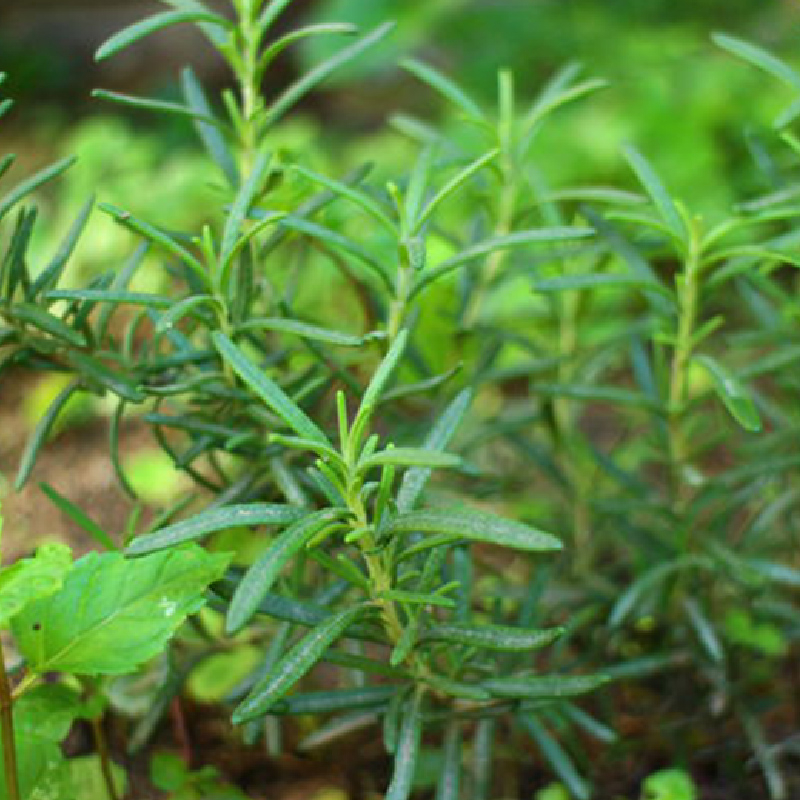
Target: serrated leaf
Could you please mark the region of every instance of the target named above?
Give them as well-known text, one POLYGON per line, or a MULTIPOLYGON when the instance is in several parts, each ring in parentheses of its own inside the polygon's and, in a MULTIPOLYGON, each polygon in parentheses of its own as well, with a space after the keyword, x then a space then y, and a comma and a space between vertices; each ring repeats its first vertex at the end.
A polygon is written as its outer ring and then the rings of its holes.
POLYGON ((232 716, 233 724, 240 724, 264 715, 279 700, 319 661, 331 644, 344 634, 348 627, 367 611, 364 606, 357 606, 337 612, 321 622, 286 653, 264 679, 256 685, 245 700, 237 707, 232 716))
POLYGON ((117 32, 102 44, 95 53, 95 61, 100 61, 112 56, 135 43, 141 39, 163 29, 180 23, 197 22, 211 23, 219 26, 224 29, 230 27, 230 23, 223 18, 209 11, 166 11, 139 21, 117 32))
POLYGON ((63 544, 55 543, 40 546, 33 557, 24 559, 0 570, 0 628, 5 628, 13 617, 24 609, 27 604, 55 592, 61 587, 64 578, 72 564, 71 549, 63 544))
POLYGON ((291 428, 300 436, 330 446, 330 442, 325 435, 317 426, 283 390, 248 359, 240 349, 223 333, 217 331, 212 334, 214 343, 220 353, 244 382, 291 428))
POLYGON ((741 382, 715 359, 706 355, 696 355, 692 360, 705 368, 712 380, 716 392, 731 415, 742 427, 749 431, 754 432, 760 431, 762 427, 761 421, 757 408, 741 382))
POLYGON ((541 630, 530 630, 490 624, 472 625, 461 623, 447 623, 433 626, 425 630, 420 638, 420 642, 433 641, 443 641, 492 650, 513 652, 536 649, 550 644, 563 634, 564 628, 557 628, 541 630))
POLYGON ((231 600, 226 619, 226 633, 233 634, 239 632, 250 620, 289 560, 297 553, 322 529, 341 516, 341 512, 336 509, 327 509, 307 515, 283 531, 249 569, 238 586, 231 600))
POLYGON ((267 525, 279 526, 293 523, 301 519, 309 513, 307 509, 288 505, 264 503, 247 504, 226 506, 211 509, 133 540, 125 552, 131 555, 141 555, 172 547, 179 544, 199 539, 213 532, 244 526, 267 525))
POLYGON ((32 671, 40 673, 56 671, 85 675, 129 673, 160 652, 185 618, 204 606, 204 589, 224 572, 229 559, 228 554, 210 554, 195 545, 130 560, 118 553, 90 553, 75 563, 58 591, 44 599, 33 602, 13 619, 12 629, 19 649, 32 671))
POLYGON ((514 699, 537 699, 567 697, 575 696, 589 692, 608 682, 608 677, 604 675, 586 675, 568 676, 546 675, 522 675, 485 680, 480 685, 490 692, 494 697, 514 699))
POLYGON ((392 519, 387 528, 388 534, 413 532, 453 534, 470 540, 485 542, 527 551, 553 551, 562 549, 562 543, 552 535, 521 523, 476 510, 446 509, 426 509, 426 510, 406 512, 392 519))

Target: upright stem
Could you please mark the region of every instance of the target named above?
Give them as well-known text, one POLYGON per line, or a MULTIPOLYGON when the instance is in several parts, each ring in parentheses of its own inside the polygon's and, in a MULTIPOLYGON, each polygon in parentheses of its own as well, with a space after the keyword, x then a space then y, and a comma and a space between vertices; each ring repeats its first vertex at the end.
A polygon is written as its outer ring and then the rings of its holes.
POLYGON ((116 790, 112 770, 110 757, 105 736, 103 731, 100 717, 92 717, 91 721, 91 725, 98 755, 102 774, 109 800, 119 800, 119 796, 116 790))
POLYGON ((683 428, 683 417, 688 397, 688 385, 689 369, 693 348, 692 342, 698 309, 698 299, 700 256, 697 232, 693 229, 690 233, 689 246, 681 282, 678 293, 679 307, 679 320, 671 367, 670 386, 668 401, 668 428, 670 459, 670 472, 671 492, 673 501, 678 508, 682 507, 685 499, 681 488, 682 484, 681 471, 687 458, 687 451, 683 428))
POLYGON ((242 178, 244 181, 251 170, 258 144, 258 123, 257 116, 261 109, 261 98, 258 71, 259 51, 261 43, 261 33, 258 26, 256 3, 245 3, 241 13, 240 26, 242 36, 243 50, 241 57, 241 69, 237 77, 240 86, 243 126, 240 151, 240 166, 242 178))
POLYGON ((9 800, 21 800, 18 773, 16 747, 14 735, 13 712, 13 705, 11 689, 6 669, 2 643, 0 640, 0 731, 2 735, 3 759, 6 788, 9 800))

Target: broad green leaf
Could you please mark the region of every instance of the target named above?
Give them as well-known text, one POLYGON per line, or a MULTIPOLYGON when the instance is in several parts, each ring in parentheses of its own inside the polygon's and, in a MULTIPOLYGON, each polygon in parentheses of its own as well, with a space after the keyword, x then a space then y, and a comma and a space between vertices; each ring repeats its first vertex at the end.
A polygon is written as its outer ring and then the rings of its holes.
POLYGON ((459 109, 468 118, 479 120, 483 119, 484 115, 479 106, 462 90, 450 79, 434 68, 415 59, 409 58, 401 61, 400 65, 443 96, 459 109))
POLYGON ((76 157, 68 157, 38 172, 19 184, 0 200, 0 219, 2 219, 11 208, 23 198, 47 182, 60 175, 75 163, 76 157))
POLYGON ((536 649, 550 644, 563 634, 564 628, 557 628, 542 630, 530 630, 490 624, 472 625, 461 623, 445 623, 432 626, 425 630, 420 638, 420 642, 431 641, 443 641, 485 649, 501 651, 524 651, 536 649))
POLYGON ((651 165, 638 150, 629 145, 622 149, 626 159, 674 237, 680 242, 685 242, 687 237, 686 227, 683 219, 661 180, 651 165))
POLYGON ((203 607, 205 588, 223 573, 230 557, 225 554, 210 554, 195 545, 130 560, 118 553, 90 553, 76 562, 66 577, 60 590, 44 599, 33 602, 14 618, 12 628, 19 649, 33 672, 66 672, 83 675, 127 674, 162 651, 168 640, 188 616, 203 607))
MULTIPOLYGON (((27 800, 72 800, 74 796, 67 763, 61 752, 60 743, 67 735, 74 719, 81 714, 82 706, 79 696, 73 691, 58 685, 47 685, 34 688, 15 701, 13 711, 17 757, 17 768, 22 799, 27 800)), ((7 800, 4 760, 0 760, 0 799, 7 800)))
POLYGON ((528 675, 522 674, 507 677, 485 680, 480 685, 489 691, 494 697, 514 699, 536 699, 570 697, 590 692, 609 681, 606 675, 580 675, 572 676, 542 675, 528 675))
MULTIPOLYGON (((424 442, 425 450, 442 451, 452 438, 472 399, 472 391, 466 388, 458 395, 435 422, 424 442)), ((427 467, 416 467, 407 471, 403 477, 397 497, 397 507, 402 512, 410 511, 417 502, 430 476, 432 470, 427 467)))
POLYGON ((270 590, 285 566, 318 532, 341 516, 341 511, 337 509, 326 509, 309 514, 290 526, 279 535, 249 569, 238 586, 232 598, 226 619, 226 633, 233 634, 239 632, 250 620, 257 611, 264 597, 270 590))
POLYGON ((21 459, 14 485, 15 491, 22 489, 29 478, 39 452, 42 446, 47 440, 60 414, 80 385, 79 381, 73 380, 57 395, 37 424, 26 446, 21 459))
POLYGON ((292 84, 269 106, 264 124, 268 127, 277 121, 306 94, 324 80, 333 72, 354 59, 385 37, 394 28, 394 23, 385 23, 338 52, 313 68, 292 84))
POLYGON ((214 343, 221 355, 247 385, 291 428, 300 436, 330 446, 330 443, 325 435, 317 426, 283 390, 248 359, 240 349, 223 333, 217 331, 212 334, 214 343))
POLYGON ((342 636, 355 621, 366 612, 365 606, 355 606, 335 613, 318 624, 286 653, 264 679, 256 685, 245 700, 237 707, 232 716, 233 724, 240 724, 264 715, 319 661, 332 643, 342 636))
POLYGON ((718 395, 733 418, 745 429, 752 432, 761 431, 762 425, 757 408, 741 382, 715 359, 706 355, 695 355, 693 361, 703 366, 713 381, 714 387, 718 395))
POLYGON ((427 509, 419 511, 412 511, 401 514, 391 520, 387 528, 388 534, 415 532, 453 534, 469 540, 485 542, 527 551, 553 551, 562 549, 562 543, 552 535, 518 522, 505 519, 482 511, 454 509, 427 509))
POLYGON ((20 560, 14 564, 0 570, 0 628, 6 628, 13 617, 24 609, 27 604, 55 592, 61 587, 64 577, 72 565, 71 549, 65 545, 56 543, 40 546, 33 557, 20 560))
POLYGON ((188 519, 178 522, 146 535, 138 537, 131 542, 126 552, 131 555, 140 555, 166 549, 185 542, 196 540, 218 531, 245 526, 265 525, 280 526, 297 522, 309 513, 307 509, 288 505, 264 503, 247 504, 226 506, 210 509, 188 519))
POLYGON ((102 547, 107 550, 117 550, 118 548, 107 532, 80 508, 47 483, 41 482, 39 488, 57 508, 87 533, 102 547))
POLYGON ((411 794, 417 763, 419 757, 422 734, 423 703, 424 695, 423 691, 418 689, 404 706, 396 748, 394 755, 393 775, 384 800, 407 800, 411 794))
POLYGON ((133 24, 117 32, 99 47, 95 54, 95 60, 100 61, 114 55, 145 37, 163 29, 177 24, 191 22, 199 22, 212 23, 224 29, 230 27, 231 23, 224 18, 210 12, 202 11, 166 11, 149 17, 133 24))
POLYGON ((360 461, 358 465, 358 472, 365 473, 372 468, 390 465, 395 466, 437 468, 452 468, 460 465, 461 459, 456 456, 438 451, 414 448, 391 448, 374 454, 360 461))
POLYGON ((683 770, 674 768, 661 770, 650 775, 644 780, 642 787, 644 800, 696 800, 698 796, 695 785, 690 775, 683 770))

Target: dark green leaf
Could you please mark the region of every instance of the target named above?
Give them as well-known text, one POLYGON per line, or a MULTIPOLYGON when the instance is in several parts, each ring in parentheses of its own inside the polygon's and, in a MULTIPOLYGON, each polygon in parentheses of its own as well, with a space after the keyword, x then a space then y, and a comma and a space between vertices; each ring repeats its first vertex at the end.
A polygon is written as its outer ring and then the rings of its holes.
POLYGON ((289 397, 283 390, 250 361, 236 345, 222 333, 217 331, 212 336, 215 345, 223 357, 247 385, 291 428, 300 436, 330 446, 330 443, 325 435, 289 397))
POLYGON ((87 347, 84 335, 67 324, 61 319, 35 305, 27 303, 16 303, 13 308, 15 315, 17 319, 73 346, 79 348, 87 347))
POLYGON ((107 550, 114 551, 119 549, 107 532, 81 509, 47 483, 39 483, 39 487, 54 505, 87 533, 102 547, 107 550))
POLYGON ((199 539, 213 532, 243 526, 268 525, 280 526, 294 523, 308 514, 308 510, 295 506, 265 503, 254 503, 214 508, 146 535, 133 539, 126 552, 132 555, 139 555, 169 548, 182 543, 199 539))
POLYGON ((404 708, 396 749, 394 755, 394 762, 392 779, 386 793, 385 800, 408 800, 411 794, 415 772, 419 755, 422 735, 423 700, 425 695, 419 689, 414 692, 404 708))
POLYGON ((161 651, 168 640, 189 614, 196 612, 204 603, 203 594, 207 585, 220 576, 229 561, 229 555, 209 554, 194 545, 129 561, 117 553, 91 553, 76 562, 59 591, 31 604, 14 620, 13 629, 16 642, 30 669, 38 673, 57 671, 88 675, 129 673, 161 651))
POLYGON ((47 182, 58 176, 75 163, 76 157, 68 157, 38 172, 19 184, 0 200, 0 220, 20 200, 47 182))
POLYGON ((405 533, 409 532, 440 533, 457 535, 470 540, 485 542, 527 551, 553 551, 562 549, 562 543, 552 535, 518 522, 505 519, 482 511, 454 509, 442 510, 437 508, 403 513, 392 519, 387 528, 388 533, 405 533))
POLYGON ((745 429, 752 432, 760 431, 762 426, 758 410, 744 387, 737 378, 712 357, 705 355, 695 355, 693 361, 703 366, 713 381, 714 387, 718 395, 733 418, 745 429))
POLYGON ((367 610, 362 606, 355 606, 338 612, 330 616, 320 623, 285 654, 274 668, 260 683, 256 685, 245 700, 237 707, 232 716, 233 724, 240 724, 264 715, 317 663, 331 644, 343 635, 346 631, 367 610))
POLYGON ((556 640, 564 631, 563 627, 543 630, 530 630, 489 624, 473 625, 462 623, 446 623, 432 626, 424 631, 419 641, 445 641, 478 648, 500 651, 525 651, 541 648, 556 640))
POLYGON ((95 60, 100 61, 112 56, 140 40, 156 32, 176 24, 191 22, 199 22, 212 23, 223 28, 229 28, 230 24, 227 20, 213 13, 204 11, 166 11, 149 17, 133 24, 117 32, 99 47, 95 54, 95 60))
POLYGON ((584 675, 568 676, 546 675, 523 675, 491 679, 483 681, 481 685, 497 698, 521 699, 536 699, 570 697, 590 692, 609 681, 606 675, 584 675))
POLYGON ((226 633, 233 634, 239 632, 250 620, 257 611, 264 597, 270 590, 285 566, 318 532, 341 516, 339 509, 326 509, 306 515, 291 525, 279 535, 249 569, 238 586, 232 598, 226 619, 226 633))

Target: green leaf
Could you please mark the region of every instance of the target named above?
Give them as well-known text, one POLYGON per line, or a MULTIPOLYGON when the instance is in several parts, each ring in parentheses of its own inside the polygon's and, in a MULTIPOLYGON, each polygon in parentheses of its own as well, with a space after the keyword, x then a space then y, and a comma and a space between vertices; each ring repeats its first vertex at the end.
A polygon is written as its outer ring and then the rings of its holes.
POLYGON ((757 408, 741 382, 715 359, 706 355, 694 355, 693 361, 703 366, 712 380, 716 392, 733 418, 747 431, 756 432, 761 430, 762 424, 757 408))
POLYGON ((101 302, 107 302, 113 304, 123 304, 138 305, 155 308, 167 308, 173 303, 170 299, 161 295, 115 289, 56 289, 45 292, 44 297, 48 300, 63 300, 101 302))
POLYGON ((553 551, 562 549, 562 543, 552 535, 518 522, 505 519, 488 513, 475 510, 447 509, 428 509, 419 511, 412 511, 401 514, 391 520, 387 528, 388 534, 415 532, 454 534, 470 540, 485 542, 527 551, 553 551))
POLYGON ((609 681, 606 675, 582 675, 568 676, 546 675, 531 675, 521 674, 507 677, 486 680, 479 684, 489 691, 494 697, 514 699, 536 699, 570 697, 590 692, 609 681))
POLYGON ((555 772, 569 788, 571 795, 576 800, 589 800, 591 793, 590 787, 582 776, 578 772, 570 757, 564 749, 539 721, 536 717, 530 714, 519 714, 516 719, 520 725, 536 742, 540 750, 552 767, 555 772))
POLYGON ((65 576, 72 564, 71 550, 66 545, 56 543, 40 546, 33 557, 20 560, 14 564, 0 570, 0 628, 6 628, 11 619, 25 608, 28 603, 51 594, 59 589, 65 576))
POLYGON ((484 115, 479 106, 450 79, 434 68, 415 59, 409 58, 401 61, 400 66, 408 71, 439 93, 456 106, 468 118, 479 120, 484 119, 484 115))
POLYGON ((299 79, 288 87, 269 107, 265 121, 266 126, 272 125, 279 119, 307 93, 328 77, 332 72, 356 58, 363 52, 373 46, 388 34, 394 28, 394 23, 385 23, 338 52, 306 73, 299 79))
POLYGON ((772 75, 795 89, 800 91, 800 74, 783 61, 779 59, 764 49, 753 44, 727 34, 719 33, 714 33, 711 38, 718 46, 743 59, 772 75))
POLYGON ((433 641, 445 641, 467 646, 499 651, 520 652, 541 648, 553 642, 564 633, 564 628, 557 628, 541 630, 529 630, 504 626, 484 624, 478 626, 461 623, 448 623, 435 625, 425 630, 420 638, 420 642, 433 641))
POLYGON ((222 265, 220 284, 224 289, 227 285, 227 277, 230 265, 230 260, 243 225, 253 204, 257 199, 263 188, 270 169, 270 154, 262 151, 257 156, 250 173, 238 191, 228 214, 223 233, 220 254, 220 261, 222 265))
POLYGON ((350 347, 360 346, 369 341, 383 337, 383 333, 360 336, 329 329, 306 323, 299 320, 276 317, 256 317, 247 320, 236 328, 237 332, 248 330, 269 330, 285 333, 334 345, 350 347))
POLYGON ((317 714, 359 710, 383 706, 396 694, 397 686, 366 686, 359 688, 312 692, 292 695, 279 701, 272 706, 270 713, 291 715, 304 714, 317 714))
POLYGON ((295 506, 265 503, 248 504, 225 506, 208 510, 188 519, 173 524, 133 540, 125 552, 131 555, 140 555, 166 549, 182 543, 196 540, 218 531, 244 526, 267 525, 281 526, 296 522, 308 514, 308 510, 295 506))
POLYGON ((55 671, 86 675, 129 673, 160 652, 185 618, 203 607, 205 588, 223 573, 229 560, 228 554, 210 554, 195 545, 130 560, 118 553, 91 553, 77 561, 67 575, 60 590, 46 598, 30 604, 13 621, 12 629, 20 651, 25 657, 31 670, 40 674, 55 671))
POLYGON ((422 735, 423 707, 424 692, 418 688, 413 694, 410 699, 404 707, 394 758, 393 775, 385 796, 385 800, 407 800, 411 794, 417 763, 420 753, 420 747, 422 735))
POLYGON ((500 151, 496 149, 487 153, 465 167, 449 180, 432 199, 428 202, 419 218, 413 221, 413 228, 411 234, 413 236, 419 233, 426 222, 440 204, 455 192, 472 176, 497 157, 500 151))
POLYGON ((674 237, 680 242, 685 242, 687 238, 686 226, 677 208, 659 177, 651 165, 638 150, 629 145, 622 149, 626 159, 674 237))
POLYGON ((119 549, 107 532, 92 519, 81 509, 47 483, 39 483, 39 487, 42 491, 54 505, 94 539, 100 546, 107 550, 115 550, 119 549))
MULTIPOLYGON (((445 448, 452 438, 472 399, 472 390, 466 389, 459 394, 445 410, 435 423, 425 440, 424 444, 425 450, 441 451, 445 448)), ((397 506, 399 511, 403 512, 410 511, 417 502, 431 474, 431 469, 427 467, 415 467, 406 472, 401 483, 397 497, 397 506)))
POLYGON ((429 605, 438 607, 449 608, 455 607, 455 602, 451 599, 438 594, 428 594, 397 589, 390 589, 380 593, 379 598, 397 602, 422 605, 429 605))
POLYGON ((59 392, 37 424, 26 446, 21 459, 14 485, 15 491, 21 490, 29 478, 39 452, 42 446, 47 440, 58 417, 73 395, 79 388, 79 381, 73 380, 59 392))
POLYGON ((307 515, 290 526, 279 535, 249 569, 239 584, 232 598, 226 619, 226 633, 231 634, 238 633, 250 620, 287 563, 322 529, 341 516, 341 511, 337 509, 327 509, 307 515))
POLYGON ((330 446, 330 442, 322 431, 307 416, 282 389, 246 358, 243 352, 223 333, 217 331, 212 334, 214 343, 220 353, 244 382, 291 428, 300 436, 330 446))
POLYGON ((413 299, 425 287, 447 274, 476 260, 501 250, 510 249, 532 245, 552 244, 577 240, 593 236, 595 232, 590 228, 553 227, 524 231, 520 231, 507 235, 490 238, 472 246, 432 268, 423 272, 413 287, 409 295, 409 300, 413 299))
POLYGON ((116 92, 97 89, 92 91, 92 97, 109 101, 131 108, 141 109, 180 116, 203 122, 212 126, 222 127, 222 123, 213 117, 206 116, 188 107, 175 103, 134 96, 116 92))
POLYGON ((444 737, 442 763, 437 785, 435 800, 458 800, 460 795, 461 760, 462 750, 462 735, 461 726, 458 721, 453 721, 448 724, 444 737))
POLYGON ((124 399, 133 403, 140 403, 146 399, 145 395, 140 392, 135 384, 130 381, 128 377, 110 369, 98 359, 80 352, 69 352, 69 360, 77 372, 81 373, 84 377, 124 399))
POLYGON ((15 304, 13 308, 14 316, 19 320, 38 329, 77 348, 86 348, 86 341, 83 334, 70 326, 61 319, 32 304, 19 302, 15 304))
POLYGON ((98 49, 95 54, 95 61, 100 61, 112 56, 147 36, 158 31, 177 24, 191 22, 201 22, 212 23, 224 29, 232 27, 230 23, 224 18, 210 12, 198 11, 166 11, 149 17, 122 29, 107 40, 98 49))
POLYGON ((318 23, 293 30, 274 41, 260 56, 258 66, 258 74, 261 75, 269 64, 282 52, 291 45, 305 38, 322 35, 335 34, 349 34, 356 33, 358 28, 352 24, 344 23, 318 23))
POLYGON ((0 220, 20 200, 47 182, 60 175, 75 163, 76 157, 68 157, 38 172, 19 184, 0 200, 0 220))
POLYGON ((181 80, 184 97, 188 106, 197 116, 194 121, 196 131, 208 153, 224 175, 231 187, 238 187, 240 182, 239 172, 233 155, 218 127, 205 121, 204 118, 213 118, 214 114, 202 88, 193 71, 189 68, 185 68, 181 74, 181 80))
POLYGON ((696 800, 698 795, 695 785, 690 775, 681 769, 664 769, 649 775, 644 781, 642 787, 644 800, 696 800))
POLYGON ((658 292, 667 297, 672 297, 668 289, 657 282, 628 275, 590 274, 585 275, 568 275, 535 281, 533 285, 535 291, 542 292, 556 292, 572 290, 620 288, 635 288, 658 292))
POLYGON ((264 715, 318 662, 330 645, 344 634, 348 627, 367 611, 364 606, 355 606, 335 613, 321 622, 286 653, 264 679, 256 685, 244 701, 237 707, 232 716, 233 724, 240 724, 264 715))
POLYGON ((206 271, 203 265, 187 250, 168 234, 146 222, 133 217, 130 213, 109 204, 101 204, 100 209, 111 216, 115 221, 148 240, 158 245, 194 271, 205 285, 208 281, 206 271))
POLYGON ((361 417, 366 411, 367 415, 374 409, 390 378, 397 367, 405 349, 409 332, 404 329, 399 332, 383 360, 373 375, 362 397, 357 417, 361 417))
POLYGON ((372 455, 360 461, 358 465, 358 472, 363 474, 375 467, 380 467, 388 465, 406 467, 447 468, 452 468, 460 465, 461 459, 456 456, 438 451, 414 448, 391 448, 372 455))

